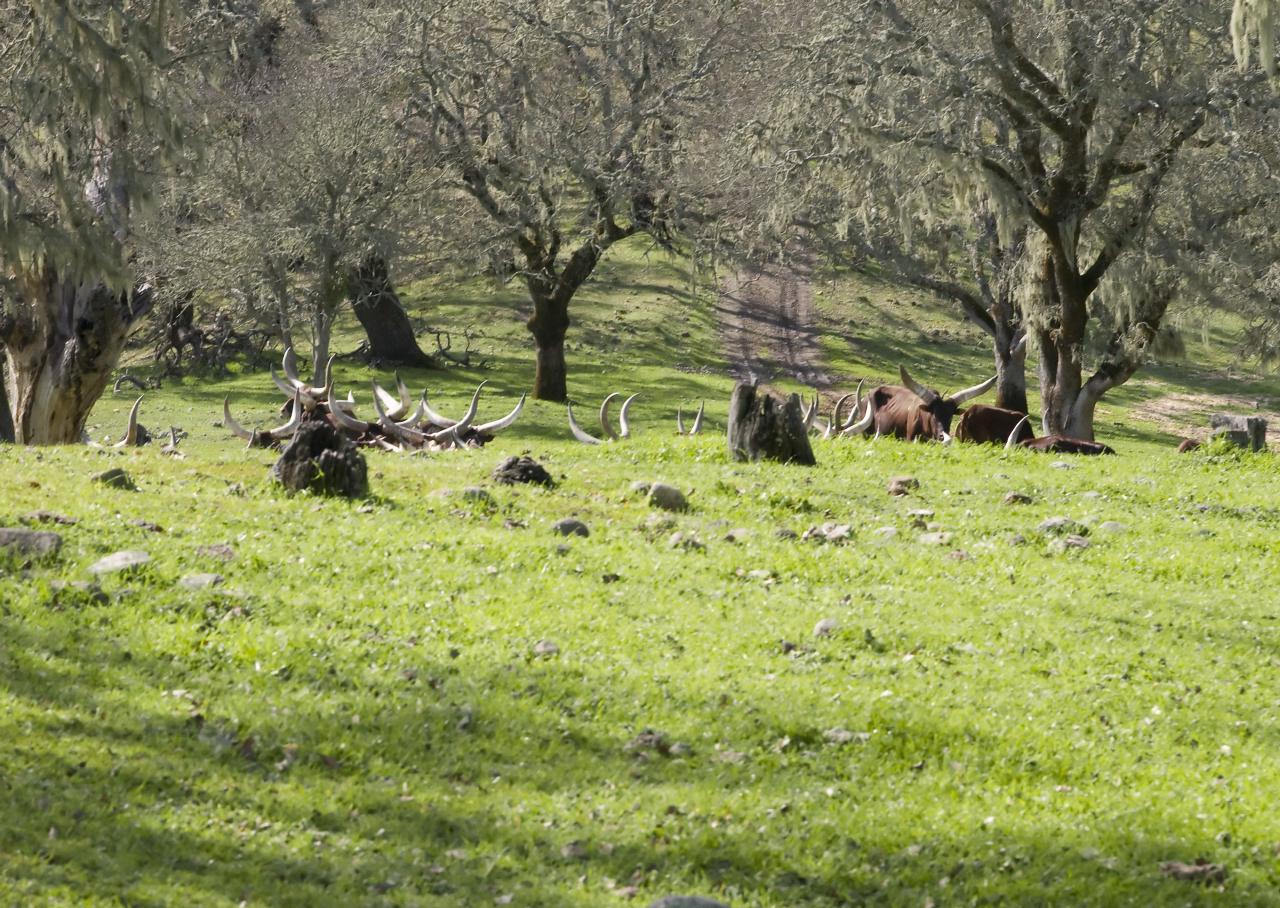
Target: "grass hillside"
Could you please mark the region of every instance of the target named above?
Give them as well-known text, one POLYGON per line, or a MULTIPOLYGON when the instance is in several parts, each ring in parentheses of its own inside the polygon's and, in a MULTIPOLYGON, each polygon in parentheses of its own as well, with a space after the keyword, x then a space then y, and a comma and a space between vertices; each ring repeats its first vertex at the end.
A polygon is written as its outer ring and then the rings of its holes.
MULTIPOLYGON (((1204 369, 1154 368, 1105 411, 1103 432, 1120 456, 1064 460, 976 447, 816 441, 817 469, 730 463, 721 435, 728 394, 709 294, 691 292, 684 265, 633 247, 614 259, 574 312, 569 384, 586 417, 608 390, 639 391, 633 439, 592 449, 569 440, 561 406, 531 402, 526 419, 483 450, 413 458, 369 452, 373 497, 364 503, 284 496, 265 479, 271 453, 248 449, 214 425, 226 394, 243 424, 275 422, 280 401, 265 373, 169 384, 143 400, 144 424, 186 427, 185 460, 144 449, 1 449, 0 525, 50 528, 64 538, 59 555, 0 573, 0 905, 606 906, 695 891, 743 908, 877 904, 1279 905, 1274 803, 1280 796, 1278 614, 1269 588, 1280 551, 1280 469, 1273 455, 1173 454, 1164 423, 1135 416, 1149 396, 1218 394, 1231 353, 1219 344, 1204 369), (531 453, 559 480, 555 490, 495 485, 488 474, 505 455, 531 453), (651 508, 633 482, 669 481, 688 494, 691 510, 672 514, 651 508), (713 426, 699 439, 673 436, 674 409, 706 398, 713 426), (1167 876, 1160 864, 1203 859, 1225 867, 1225 881, 1204 886, 1167 876), (145 567, 94 578, 89 566, 118 549, 148 552, 145 567), (115 465, 129 470, 139 491, 109 490, 89 477, 115 465), (573 515, 590 526, 589 538, 556 536, 550 524, 573 515), (899 475, 920 481, 912 495, 892 498, 885 489, 899 475), (219 585, 192 588, 182 578, 216 572, 219 585)), ((982 342, 938 304, 869 283, 833 276, 818 298, 833 372, 890 377, 903 357, 932 383, 952 387, 986 373, 982 342)), ((489 367, 406 374, 443 411, 461 411, 476 381, 489 380, 484 417, 501 415, 531 380, 531 353, 508 291, 438 279, 408 288, 417 315, 444 326, 481 325, 489 367)), ((119 435, 130 399, 122 393, 98 406, 93 435, 119 435)), ((367 401, 368 369, 342 364, 339 385, 367 401)), ((1230 384, 1232 394, 1266 396, 1272 383, 1230 384)))

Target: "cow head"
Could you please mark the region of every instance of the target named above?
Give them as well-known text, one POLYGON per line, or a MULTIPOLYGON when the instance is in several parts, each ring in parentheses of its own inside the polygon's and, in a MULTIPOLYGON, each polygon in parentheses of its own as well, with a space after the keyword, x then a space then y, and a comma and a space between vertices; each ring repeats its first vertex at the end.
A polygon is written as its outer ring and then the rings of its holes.
POLYGON ((964 403, 983 394, 995 384, 997 377, 995 376, 977 385, 959 391, 947 397, 915 381, 904 366, 900 366, 900 376, 903 386, 909 390, 923 401, 923 409, 930 413, 937 421, 944 433, 950 433, 952 420, 964 403))

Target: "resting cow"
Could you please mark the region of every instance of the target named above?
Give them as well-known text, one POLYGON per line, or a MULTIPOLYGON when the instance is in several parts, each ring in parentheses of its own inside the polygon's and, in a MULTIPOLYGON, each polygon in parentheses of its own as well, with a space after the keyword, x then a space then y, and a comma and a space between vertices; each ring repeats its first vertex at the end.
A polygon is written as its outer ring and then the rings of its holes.
POLYGON ((1029 417, 1023 417, 1016 428, 1010 433, 1006 443, 1006 450, 1011 450, 1016 447, 1021 447, 1036 451, 1045 452, 1090 455, 1113 455, 1117 453, 1110 446, 1092 441, 1070 438, 1059 435, 1052 435, 1026 440, 1021 432, 1024 426, 1029 429, 1029 417))
POLYGON ((878 436, 892 436, 910 441, 927 440, 949 443, 952 420, 965 402, 984 393, 994 385, 996 377, 946 397, 915 381, 904 367, 900 366, 901 386, 880 386, 870 393, 867 411, 859 421, 841 430, 846 434, 858 434, 873 431, 878 436))
POLYGON ((963 442, 997 444, 1006 444, 1011 434, 1018 432, 1017 438, 1020 443, 1034 439, 1034 433, 1026 416, 1023 412, 979 404, 976 404, 963 412, 955 432, 955 438, 963 442))

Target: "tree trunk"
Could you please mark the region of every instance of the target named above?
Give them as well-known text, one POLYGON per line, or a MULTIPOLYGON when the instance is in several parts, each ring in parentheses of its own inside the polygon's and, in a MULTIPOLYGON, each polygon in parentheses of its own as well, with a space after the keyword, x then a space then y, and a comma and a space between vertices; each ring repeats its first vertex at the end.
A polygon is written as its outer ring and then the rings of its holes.
POLYGON ((534 312, 526 324, 534 338, 536 350, 536 368, 533 395, 535 399, 563 402, 567 399, 567 368, 564 350, 565 335, 570 324, 567 301, 534 294, 534 312))
POLYGON ((15 442, 14 426, 6 389, 7 382, 0 374, 0 442, 11 443, 15 442))
POLYGON ((1026 342, 1018 343, 1012 350, 1007 346, 1002 348, 998 339, 995 343, 995 362, 997 378, 995 406, 1024 413, 1028 412, 1025 360, 1026 356, 1026 342))
POLYGON ((350 269, 348 276, 348 293, 354 312, 364 329, 369 342, 370 360, 375 363, 429 368, 435 365, 431 357, 424 353, 418 345, 413 327, 392 284, 387 263, 382 256, 372 253, 365 256, 359 264, 350 269))
POLYGON ((312 385, 318 387, 323 385, 325 381, 325 369, 328 361, 332 326, 332 319, 326 312, 318 311, 313 314, 312 321, 312 385))
POLYGON ((102 285, 64 283, 48 272, 35 285, 28 287, 0 327, 5 347, 7 395, 15 442, 23 444, 67 444, 81 442, 90 410, 100 397, 121 354, 130 326, 151 307, 153 294, 149 286, 129 294, 116 294, 102 285))

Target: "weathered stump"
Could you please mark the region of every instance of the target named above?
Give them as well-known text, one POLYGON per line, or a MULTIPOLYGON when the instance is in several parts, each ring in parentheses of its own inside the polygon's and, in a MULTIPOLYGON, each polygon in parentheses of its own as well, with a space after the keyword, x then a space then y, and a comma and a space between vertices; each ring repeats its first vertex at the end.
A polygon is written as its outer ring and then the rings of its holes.
POLYGON ((730 402, 728 424, 728 442, 733 458, 738 461, 757 461, 763 459, 806 465, 816 465, 815 459, 804 423, 800 398, 795 393, 785 400, 774 394, 759 391, 757 385, 740 383, 734 389, 730 402))
POLYGON ((292 493, 306 489, 318 494, 343 496, 349 498, 364 497, 368 492, 367 464, 364 457, 346 435, 328 423, 321 421, 309 421, 302 425, 271 470, 271 476, 292 493))
POLYGON ((1212 437, 1222 437, 1237 446, 1253 451, 1266 450, 1266 439, 1267 421, 1263 418, 1220 413, 1211 415, 1212 437))

